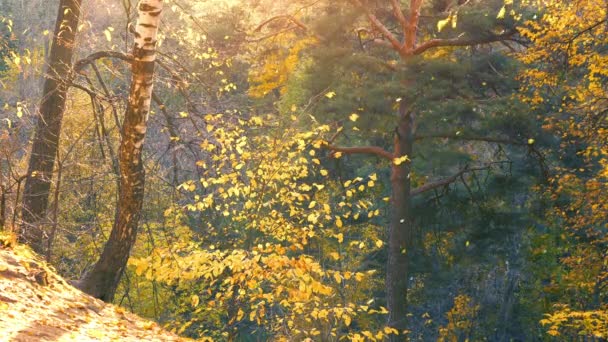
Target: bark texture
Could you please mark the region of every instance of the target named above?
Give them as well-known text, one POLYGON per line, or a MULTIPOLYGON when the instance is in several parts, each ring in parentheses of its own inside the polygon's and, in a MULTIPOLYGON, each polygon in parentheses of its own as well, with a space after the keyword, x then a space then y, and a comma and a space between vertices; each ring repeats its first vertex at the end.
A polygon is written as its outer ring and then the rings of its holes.
POLYGON ((135 43, 133 49, 132 78, 128 104, 122 128, 122 135, 119 153, 120 175, 120 188, 114 225, 109 238, 98 261, 90 272, 85 275, 78 285, 84 291, 95 297, 108 302, 112 301, 128 260, 131 248, 135 242, 138 224, 141 215, 144 193, 145 176, 142 161, 142 151, 146 130, 152 94, 155 60, 156 39, 163 5, 161 0, 141 0, 138 5, 138 19, 135 29, 135 43))
MULTIPOLYGON (((408 255, 411 239, 412 221, 410 216, 411 188, 410 176, 411 166, 411 161, 407 160, 399 165, 393 163, 391 171, 391 216, 390 220, 386 277, 386 284, 387 308, 389 312, 388 321, 388 326, 397 329, 401 332, 407 328, 407 293, 409 272, 408 263, 408 255)), ((408 109, 404 101, 401 101, 399 109, 399 119, 394 138, 394 154, 396 158, 412 155, 414 116, 408 109)), ((392 340, 399 340, 398 336, 393 336, 392 340)))
POLYGON ((60 0, 53 40, 49 58, 49 63, 45 75, 42 99, 39 106, 39 115, 28 166, 28 176, 25 183, 21 213, 22 222, 19 234, 20 241, 28 244, 38 253, 44 254, 44 240, 45 236, 43 224, 48 206, 48 200, 55 161, 57 153, 63 115, 65 108, 66 97, 71 77, 71 69, 75 38, 80 17, 81 0, 60 0))

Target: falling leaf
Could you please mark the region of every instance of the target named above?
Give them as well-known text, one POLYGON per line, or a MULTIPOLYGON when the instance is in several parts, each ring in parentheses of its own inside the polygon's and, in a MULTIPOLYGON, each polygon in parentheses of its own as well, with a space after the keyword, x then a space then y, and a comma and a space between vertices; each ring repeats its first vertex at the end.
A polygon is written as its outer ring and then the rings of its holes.
POLYGON ((437 22, 437 28, 438 32, 441 32, 445 26, 449 24, 450 23, 452 18, 451 15, 448 18, 441 20, 437 22))
POLYGON ((497 19, 501 19, 504 18, 504 17, 506 13, 506 8, 504 5, 500 10, 497 16, 497 19))
POLYGON ((105 31, 104 29, 104 34, 106 38, 107 41, 110 42, 111 42, 112 39, 110 30, 106 29, 105 31))
POLYGON ((331 91, 329 93, 328 91, 325 95, 325 97, 329 98, 329 99, 333 98, 336 94, 335 92, 331 91))

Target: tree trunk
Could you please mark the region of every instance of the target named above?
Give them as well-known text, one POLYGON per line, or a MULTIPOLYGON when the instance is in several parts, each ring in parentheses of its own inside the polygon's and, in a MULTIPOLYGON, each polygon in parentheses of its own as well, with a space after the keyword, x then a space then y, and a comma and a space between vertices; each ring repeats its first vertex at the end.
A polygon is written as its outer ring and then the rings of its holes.
MULTIPOLYGON (((391 186, 392 190, 391 205, 392 210, 389 228, 388 247, 388 257, 386 275, 386 287, 387 305, 389 313, 388 326, 399 330, 400 335, 406 329, 407 297, 408 280, 409 276, 408 269, 408 256, 411 237, 410 196, 410 179, 411 161, 408 160, 398 165, 392 164, 391 177, 391 186)), ((399 107, 399 121, 395 133, 394 154, 397 159, 404 155, 411 159, 413 139, 413 114, 409 112, 403 100, 399 107)), ((402 341, 403 337, 391 335, 391 340, 402 341)))
POLYGON ((0 231, 6 230, 5 226, 6 218, 5 214, 6 206, 6 193, 5 189, 3 185, 0 185, 0 231))
POLYGON ((146 131, 152 93, 154 70, 156 38, 162 10, 162 0, 140 0, 138 7, 139 18, 135 28, 135 42, 133 50, 132 77, 129 99, 122 129, 121 143, 119 153, 120 175, 120 187, 115 219, 113 228, 99 260, 91 271, 85 275, 78 285, 84 291, 95 297, 108 302, 112 301, 118 285, 128 260, 130 251, 136 239, 137 228, 141 213, 144 195, 145 176, 142 161, 142 149, 146 131))
POLYGON ((44 254, 44 233, 42 222, 46 214, 53 170, 58 147, 63 115, 65 108, 66 97, 69 86, 71 75, 72 57, 74 52, 75 40, 80 16, 81 0, 60 0, 53 41, 49 57, 49 64, 46 71, 42 98, 39 108, 39 115, 28 168, 28 176, 25 183, 21 213, 22 222, 19 240, 28 244, 38 253, 44 254))

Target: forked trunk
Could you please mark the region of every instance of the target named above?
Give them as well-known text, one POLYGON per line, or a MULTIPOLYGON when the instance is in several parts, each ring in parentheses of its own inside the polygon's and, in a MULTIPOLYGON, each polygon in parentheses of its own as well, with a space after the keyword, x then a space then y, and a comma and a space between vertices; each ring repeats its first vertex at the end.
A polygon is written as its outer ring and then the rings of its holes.
POLYGON ((122 129, 122 138, 119 152, 120 174, 119 196, 113 228, 99 260, 91 271, 85 275, 79 284, 80 288, 93 296, 108 302, 112 301, 118 285, 128 260, 130 251, 135 242, 138 224, 141 214, 144 195, 145 176, 142 161, 142 149, 146 131, 152 93, 154 70, 156 39, 163 5, 161 0, 140 0, 138 7, 138 19, 135 30, 135 42, 133 50, 132 79, 128 104, 122 129))
MULTIPOLYGON (((410 193, 410 177, 411 163, 409 159, 399 165, 393 164, 391 171, 391 186, 392 190, 391 205, 391 216, 389 228, 388 247, 388 257, 386 275, 386 292, 389 315, 388 320, 388 326, 397 329, 401 335, 407 326, 406 316, 407 310, 407 292, 409 276, 408 267, 408 261, 409 245, 411 238, 410 193)), ((413 140, 413 115, 402 100, 399 109, 399 122, 395 133, 394 154, 397 158, 403 156, 411 157, 413 140)), ((391 340, 402 341, 403 337, 392 336, 391 340)))
POLYGON ((19 240, 29 245, 40 254, 44 253, 44 235, 43 221, 46 215, 55 159, 57 154, 62 121, 71 75, 72 58, 74 53, 75 37, 79 23, 81 4, 82 0, 60 0, 53 40, 44 82, 42 97, 39 108, 39 115, 28 166, 28 176, 25 183, 21 213, 22 223, 19 234, 19 240))

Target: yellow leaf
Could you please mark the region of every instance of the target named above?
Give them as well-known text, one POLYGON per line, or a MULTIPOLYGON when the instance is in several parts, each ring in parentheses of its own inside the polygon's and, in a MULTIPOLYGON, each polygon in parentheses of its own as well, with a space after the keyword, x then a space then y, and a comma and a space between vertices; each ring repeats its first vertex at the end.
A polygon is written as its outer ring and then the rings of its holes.
POLYGON ((438 21, 437 24, 437 29, 440 33, 444 27, 448 24, 449 24, 452 18, 451 15, 449 17, 443 20, 438 21))
POLYGON ((328 175, 328 171, 324 169, 323 168, 320 172, 320 173, 322 176, 326 176, 328 175))
POLYGON ((316 201, 312 201, 312 203, 311 201, 308 207, 310 209, 314 208, 316 204, 316 201))
POLYGON ((347 315, 344 315, 343 317, 345 324, 347 327, 350 326, 351 322, 351 317, 347 315))
POLYGON ((111 32, 107 29, 105 31, 104 29, 104 34, 106 38, 107 41, 110 42, 111 42, 112 38, 111 36, 111 32))
POLYGON ((339 273, 335 272, 337 273, 334 273, 334 278, 336 282, 336 283, 340 284, 342 282, 342 278, 339 273))
POLYGON ((343 226, 343 223, 340 217, 338 217, 336 218, 336 222, 335 222, 337 227, 340 228, 343 226))
POLYGON ((393 163, 396 165, 400 165, 410 159, 405 155, 397 158, 395 158, 393 159, 393 163))
POLYGON ((333 98, 336 94, 335 92, 331 91, 329 93, 328 91, 325 95, 325 97, 329 98, 329 99, 333 98))
POLYGON ((504 5, 500 10, 497 16, 497 19, 501 19, 504 18, 504 17, 506 13, 506 8, 504 5))
POLYGON ((376 240, 375 244, 377 248, 381 248, 383 245, 383 241, 379 240, 376 240))
POLYGON ((358 114, 354 113, 352 113, 349 117, 350 120, 354 122, 356 122, 358 120, 359 116, 358 114))
POLYGON ((343 242, 344 238, 343 234, 341 233, 340 232, 337 236, 338 242, 341 243, 343 242))
POLYGON ((336 252, 332 252, 329 254, 334 260, 338 260, 340 259, 340 255, 336 252))
POLYGON ((198 296, 197 295, 193 295, 191 298, 191 303, 193 307, 197 307, 199 304, 200 300, 198 296))

